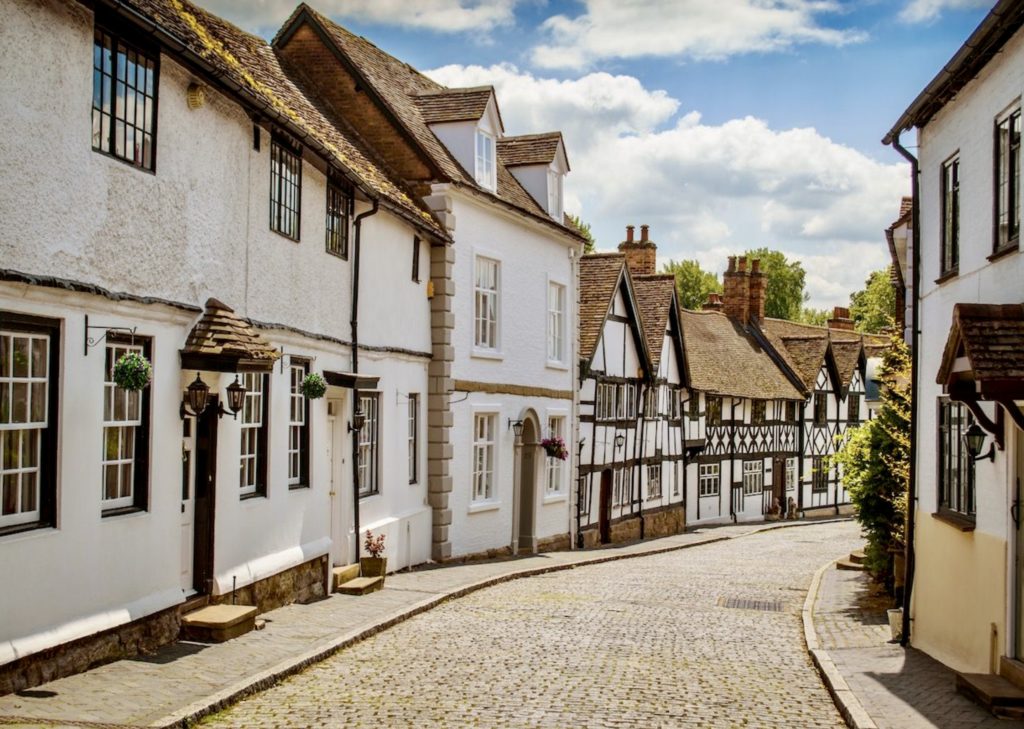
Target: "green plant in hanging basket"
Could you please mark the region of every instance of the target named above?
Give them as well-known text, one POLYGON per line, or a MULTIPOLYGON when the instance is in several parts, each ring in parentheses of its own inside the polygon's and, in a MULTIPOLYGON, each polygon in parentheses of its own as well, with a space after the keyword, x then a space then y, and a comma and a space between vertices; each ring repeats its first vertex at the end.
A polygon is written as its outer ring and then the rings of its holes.
POLYGON ((152 365, 142 354, 135 352, 128 352, 120 357, 116 362, 113 369, 113 381, 121 389, 132 391, 139 391, 145 388, 151 380, 152 374, 152 365))
POLYGON ((327 384, 323 377, 317 373, 310 373, 305 376, 302 381, 300 387, 302 394, 308 399, 318 399, 323 397, 326 392, 327 384))

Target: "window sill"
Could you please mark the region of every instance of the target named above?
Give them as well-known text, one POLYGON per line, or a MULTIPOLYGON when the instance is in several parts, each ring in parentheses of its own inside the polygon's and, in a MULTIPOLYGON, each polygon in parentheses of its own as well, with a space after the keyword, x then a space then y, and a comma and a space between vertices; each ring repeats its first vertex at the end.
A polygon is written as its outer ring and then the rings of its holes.
POLYGON ((290 491, 309 490, 311 485, 305 484, 299 483, 301 484, 289 484, 288 489, 290 491))
POLYGON ((127 506, 103 510, 100 515, 103 519, 134 514, 147 513, 147 510, 143 508, 135 506, 127 506))
POLYGON ((554 492, 544 496, 542 502, 543 505, 565 502, 569 496, 564 492, 554 492))
POLYGON ((1008 255, 1019 251, 1019 239, 1015 238, 1005 245, 995 250, 992 254, 987 257, 988 262, 992 262, 998 260, 1008 255))
POLYGON ((940 511, 932 513, 932 517, 962 532, 973 532, 976 527, 976 522, 974 518, 953 511, 940 508, 940 511))
POLYGON ((155 168, 155 163, 153 169, 148 169, 129 160, 118 156, 112 153, 93 147, 92 151, 106 158, 117 162, 128 167, 153 176, 155 177, 156 173, 155 168))
POLYGON ((253 492, 240 494, 239 501, 244 501, 259 498, 266 498, 266 494, 259 491, 255 491, 253 492))
POLYGON ((370 498, 375 497, 380 495, 380 490, 377 491, 364 493, 360 493, 359 496, 360 501, 370 498))
POLYGON ((471 514, 494 511, 500 509, 501 505, 501 501, 483 501, 479 502, 471 503, 468 508, 468 513, 471 514))
POLYGON ((44 533, 44 530, 51 531, 57 531, 53 524, 36 521, 26 523, 13 525, 0 528, 0 538, 3 538, 16 535, 27 535, 30 533, 44 533))
POLYGON ((333 257, 344 261, 348 261, 348 253, 337 252, 325 249, 325 252, 329 255, 333 257))
POLYGON ((569 371, 569 365, 563 362, 549 360, 545 363, 547 368, 552 369, 563 371, 569 371))
POLYGON ((500 360, 504 360, 504 354, 499 350, 478 349, 474 347, 471 351, 471 357, 481 359, 500 360))
POLYGON ((270 231, 273 233, 281 237, 294 243, 301 243, 300 237, 293 237, 281 231, 275 229, 271 226, 270 231))
POLYGON ((959 274, 958 267, 944 273, 938 278, 933 281, 937 285, 945 284, 944 283, 957 277, 959 274))

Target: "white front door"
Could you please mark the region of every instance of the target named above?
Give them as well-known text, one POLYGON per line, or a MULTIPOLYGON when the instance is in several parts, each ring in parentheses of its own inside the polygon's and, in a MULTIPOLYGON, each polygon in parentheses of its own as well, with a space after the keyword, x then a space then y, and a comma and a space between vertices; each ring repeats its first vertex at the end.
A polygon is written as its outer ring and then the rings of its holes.
POLYGON ((327 459, 329 470, 329 482, 332 547, 331 551, 332 565, 341 566, 351 563, 353 558, 352 548, 351 475, 346 468, 348 461, 344 448, 349 442, 345 427, 347 420, 344 416, 347 398, 328 398, 328 420, 327 459))
POLYGON ((194 466, 194 458, 193 454, 195 421, 187 418, 184 422, 187 429, 187 438, 183 432, 182 445, 182 468, 180 518, 181 530, 181 552, 180 585, 186 593, 193 593, 193 554, 194 486, 193 482, 194 466))

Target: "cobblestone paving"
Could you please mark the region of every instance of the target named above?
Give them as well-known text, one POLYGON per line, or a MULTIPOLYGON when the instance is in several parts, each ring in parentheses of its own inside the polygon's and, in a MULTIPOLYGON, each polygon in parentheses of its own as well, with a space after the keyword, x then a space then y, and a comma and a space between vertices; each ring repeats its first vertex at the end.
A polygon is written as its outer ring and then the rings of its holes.
POLYGON ((880 729, 1010 729, 1024 726, 1024 722, 997 718, 955 691, 954 675, 952 671, 920 651, 889 642, 890 634, 885 609, 890 606, 888 599, 872 586, 865 573, 829 570, 823 576, 815 609, 815 626, 822 648, 827 649, 836 666, 865 709, 880 729))
POLYGON ((714 727, 843 727, 842 721, 808 657, 803 641, 799 613, 811 576, 823 562, 848 552, 859 544, 856 524, 837 523, 770 532, 679 552, 593 566, 498 585, 441 606, 359 644, 281 684, 207 720, 209 727, 463 726, 714 727), (781 612, 721 607, 728 598, 780 602, 781 612))

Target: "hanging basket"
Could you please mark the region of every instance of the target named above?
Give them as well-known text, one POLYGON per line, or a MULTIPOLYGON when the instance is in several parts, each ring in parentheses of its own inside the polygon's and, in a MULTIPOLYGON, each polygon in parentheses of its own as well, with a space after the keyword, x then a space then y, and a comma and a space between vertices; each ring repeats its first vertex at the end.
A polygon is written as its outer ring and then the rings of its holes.
POLYGON ((568 452, 564 441, 561 437, 555 436, 556 437, 547 438, 541 441, 541 446, 549 458, 553 458, 565 461, 568 457, 568 452))
POLYGON ((312 400, 321 398, 325 395, 327 388, 327 384, 323 377, 317 373, 310 373, 305 376, 301 382, 300 389, 303 395, 308 399, 312 400))
POLYGON ((130 391, 139 391, 143 389, 150 383, 152 376, 152 366, 145 356, 136 352, 128 352, 120 357, 115 363, 112 374, 114 382, 119 388, 130 391))

